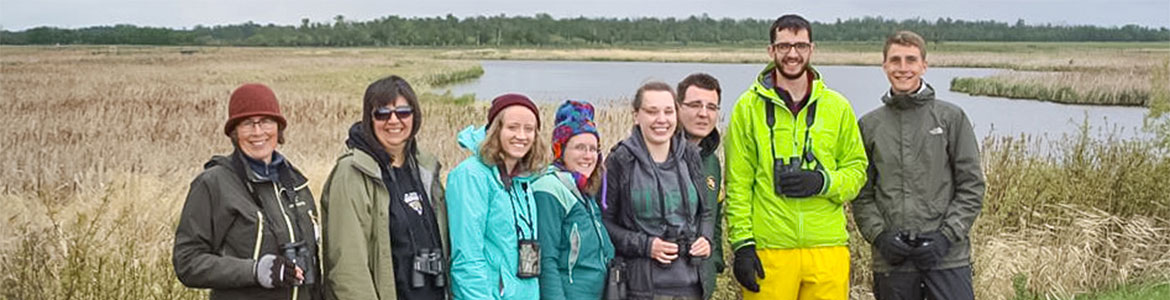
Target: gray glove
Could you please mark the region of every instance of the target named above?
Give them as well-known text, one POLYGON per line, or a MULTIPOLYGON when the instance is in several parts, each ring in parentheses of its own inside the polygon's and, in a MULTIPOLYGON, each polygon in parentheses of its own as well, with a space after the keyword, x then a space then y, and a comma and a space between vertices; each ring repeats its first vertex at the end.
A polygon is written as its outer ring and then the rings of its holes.
POLYGON ((265 254, 255 263, 255 272, 257 281, 262 287, 271 289, 274 288, 284 288, 292 286, 299 285, 299 281, 296 278, 296 267, 294 263, 282 256, 278 256, 271 254, 265 254))

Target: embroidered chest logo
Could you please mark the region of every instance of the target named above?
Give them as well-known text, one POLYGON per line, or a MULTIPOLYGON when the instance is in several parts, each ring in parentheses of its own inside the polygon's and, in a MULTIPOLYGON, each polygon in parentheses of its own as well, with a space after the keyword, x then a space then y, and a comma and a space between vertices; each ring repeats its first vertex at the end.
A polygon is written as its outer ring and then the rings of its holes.
POLYGON ((929 131, 929 134, 934 135, 939 135, 944 133, 944 132, 943 128, 939 127, 935 127, 929 131))
POLYGON ((709 190, 714 191, 716 188, 716 182, 713 176, 707 176, 706 179, 707 186, 709 190))
POLYGON ((404 195, 403 201, 417 213, 420 215, 422 214, 422 208, 421 197, 415 192, 411 192, 404 195))

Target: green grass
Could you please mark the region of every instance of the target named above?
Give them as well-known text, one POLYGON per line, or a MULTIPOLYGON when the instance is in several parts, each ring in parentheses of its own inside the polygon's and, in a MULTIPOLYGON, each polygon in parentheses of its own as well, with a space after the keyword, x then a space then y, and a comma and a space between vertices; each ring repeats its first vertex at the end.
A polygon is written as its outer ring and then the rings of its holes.
POLYGON ((1154 284, 1126 285, 1113 290, 1081 295, 1074 298, 1077 300, 1123 300, 1170 299, 1170 283, 1158 283, 1154 284))
POLYGON ((1110 86, 1097 87, 1081 85, 1075 82, 1034 82, 1018 80, 1008 77, 1001 77, 994 76, 982 78, 958 77, 951 79, 951 91, 966 93, 978 96, 988 96, 1038 100, 1069 104, 1113 105, 1122 106, 1145 106, 1150 97, 1148 91, 1136 89, 1123 89, 1119 90, 1110 86))

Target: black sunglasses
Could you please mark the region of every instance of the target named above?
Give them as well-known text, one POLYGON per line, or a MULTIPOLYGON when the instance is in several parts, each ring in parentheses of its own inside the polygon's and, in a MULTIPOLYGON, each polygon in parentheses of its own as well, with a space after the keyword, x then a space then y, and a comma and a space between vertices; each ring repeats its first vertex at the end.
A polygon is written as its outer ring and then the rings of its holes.
POLYGON ((390 119, 392 115, 397 115, 398 120, 402 120, 411 117, 413 114, 413 108, 406 106, 401 106, 393 109, 385 107, 381 107, 373 111, 372 115, 374 119, 381 121, 385 121, 390 119))

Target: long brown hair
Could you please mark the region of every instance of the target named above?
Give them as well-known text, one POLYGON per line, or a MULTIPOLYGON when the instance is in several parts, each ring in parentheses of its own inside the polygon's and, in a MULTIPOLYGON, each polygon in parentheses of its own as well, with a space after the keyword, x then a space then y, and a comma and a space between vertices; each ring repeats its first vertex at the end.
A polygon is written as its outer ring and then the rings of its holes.
MULTIPOLYGON (((547 167, 549 160, 549 146, 545 145, 546 142, 540 138, 540 128, 537 127, 536 133, 533 139, 532 144, 527 154, 518 161, 515 167, 519 172, 513 171, 513 174, 542 172, 547 167)), ((504 155, 500 141, 500 133, 504 127, 503 122, 501 117, 496 117, 489 128, 485 139, 479 149, 479 155, 482 162, 486 165, 504 167, 504 155)))

